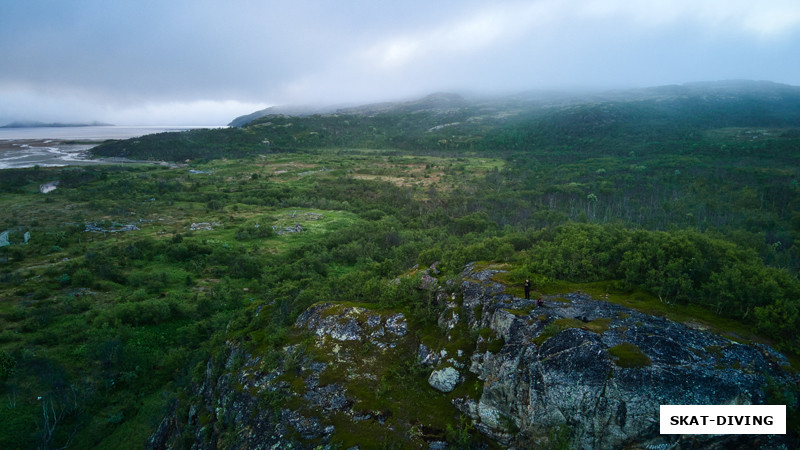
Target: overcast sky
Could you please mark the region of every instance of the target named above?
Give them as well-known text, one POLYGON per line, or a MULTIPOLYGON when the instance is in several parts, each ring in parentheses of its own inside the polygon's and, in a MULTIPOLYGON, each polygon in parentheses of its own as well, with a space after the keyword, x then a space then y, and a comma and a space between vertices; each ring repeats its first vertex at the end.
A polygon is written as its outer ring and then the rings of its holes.
POLYGON ((271 1, 223 0, 0 0, 0 125, 16 120, 63 121, 102 121, 128 125, 224 125, 237 116, 273 105, 360 103, 411 98, 439 91, 495 93, 540 89, 604 89, 732 79, 753 79, 800 85, 800 0, 611 0, 448 1, 305 0, 271 1))

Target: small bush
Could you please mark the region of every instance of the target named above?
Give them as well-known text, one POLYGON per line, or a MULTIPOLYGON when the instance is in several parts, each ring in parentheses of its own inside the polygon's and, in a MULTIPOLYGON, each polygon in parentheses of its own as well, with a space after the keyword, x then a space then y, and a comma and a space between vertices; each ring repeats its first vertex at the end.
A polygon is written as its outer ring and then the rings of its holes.
POLYGON ((39 287, 33 294, 33 298, 37 300, 41 300, 49 298, 51 294, 51 291, 46 287, 39 287))
POLYGON ((72 283, 74 286, 85 287, 91 287, 94 281, 94 277, 90 270, 85 268, 81 268, 72 273, 72 283))
POLYGON ((169 320, 179 312, 177 307, 162 299, 150 299, 137 302, 128 302, 118 304, 110 308, 97 317, 95 321, 95 326, 101 326, 104 324, 113 325, 120 323, 135 326, 158 324, 169 320))
POLYGON ((9 377, 15 373, 16 369, 16 361, 14 357, 8 353, 0 349, 0 381, 5 381, 9 377))
POLYGON ((70 276, 67 274, 62 274, 56 279, 61 286, 66 286, 70 285, 72 281, 70 276))

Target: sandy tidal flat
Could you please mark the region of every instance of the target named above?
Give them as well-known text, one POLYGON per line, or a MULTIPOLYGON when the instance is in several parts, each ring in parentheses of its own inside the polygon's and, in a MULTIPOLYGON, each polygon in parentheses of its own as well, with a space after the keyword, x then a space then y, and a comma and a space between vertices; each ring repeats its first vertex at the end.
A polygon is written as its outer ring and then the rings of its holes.
POLYGON ((90 160, 88 151, 97 144, 86 144, 66 143, 56 140, 13 139, 11 140, 0 140, 0 169, 40 166, 60 166, 84 164, 95 164, 103 162, 90 160))

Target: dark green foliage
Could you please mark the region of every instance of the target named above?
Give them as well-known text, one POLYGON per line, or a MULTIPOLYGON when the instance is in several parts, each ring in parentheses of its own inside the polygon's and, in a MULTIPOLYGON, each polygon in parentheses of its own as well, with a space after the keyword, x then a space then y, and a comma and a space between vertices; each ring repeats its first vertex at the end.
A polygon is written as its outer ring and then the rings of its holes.
POLYGON ((4 381, 10 376, 14 374, 16 370, 16 361, 14 357, 6 352, 0 349, 0 381, 4 381))
POLYGON ((88 269, 84 268, 80 268, 73 273, 71 279, 73 285, 83 287, 90 287, 94 281, 94 277, 88 269))
POLYGON ((446 434, 447 442, 459 448, 470 448, 475 443, 473 434, 477 432, 472 421, 468 416, 461 416, 455 426, 448 424, 446 428, 446 434))
POLYGON ((773 405, 786 405, 787 428, 788 432, 796 435, 800 435, 800 406, 800 387, 796 384, 787 384, 779 383, 768 377, 766 387, 767 399, 767 403, 773 405))
POLYGON ((238 128, 210 130, 206 129, 186 131, 174 133, 160 133, 126 141, 122 141, 105 144, 94 150, 95 154, 102 156, 129 157, 139 159, 167 159, 175 161, 211 159, 216 158, 223 154, 233 157, 242 157, 259 153, 268 153, 272 151, 269 145, 263 143, 263 137, 238 128))
POLYGON ((121 303, 110 308, 102 313, 95 321, 95 325, 111 325, 119 323, 135 326, 146 325, 154 325, 167 321, 180 314, 180 306, 176 303, 171 303, 161 299, 150 299, 137 302, 127 303, 121 303))

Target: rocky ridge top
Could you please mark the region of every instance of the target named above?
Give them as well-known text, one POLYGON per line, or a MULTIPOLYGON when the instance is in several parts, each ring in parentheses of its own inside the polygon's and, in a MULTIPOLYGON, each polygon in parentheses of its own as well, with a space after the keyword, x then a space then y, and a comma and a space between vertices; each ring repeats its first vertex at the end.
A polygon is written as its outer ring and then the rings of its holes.
POLYGON ((463 307, 471 329, 489 329, 503 343, 498 352, 476 350, 472 355, 470 368, 485 384, 480 400, 468 399, 455 404, 473 419, 480 431, 505 445, 523 447, 546 444, 555 429, 568 433, 573 446, 580 448, 617 448, 629 445, 644 446, 679 445, 683 447, 725 445, 772 446, 782 439, 776 437, 754 436, 671 436, 659 434, 659 404, 762 404, 767 402, 765 389, 769 379, 796 384, 797 377, 788 373, 789 362, 784 356, 764 345, 745 345, 711 333, 577 293, 545 299, 544 307, 535 307, 535 301, 516 298, 506 293, 504 285, 490 280, 496 271, 478 270, 471 266, 463 274, 463 307))

